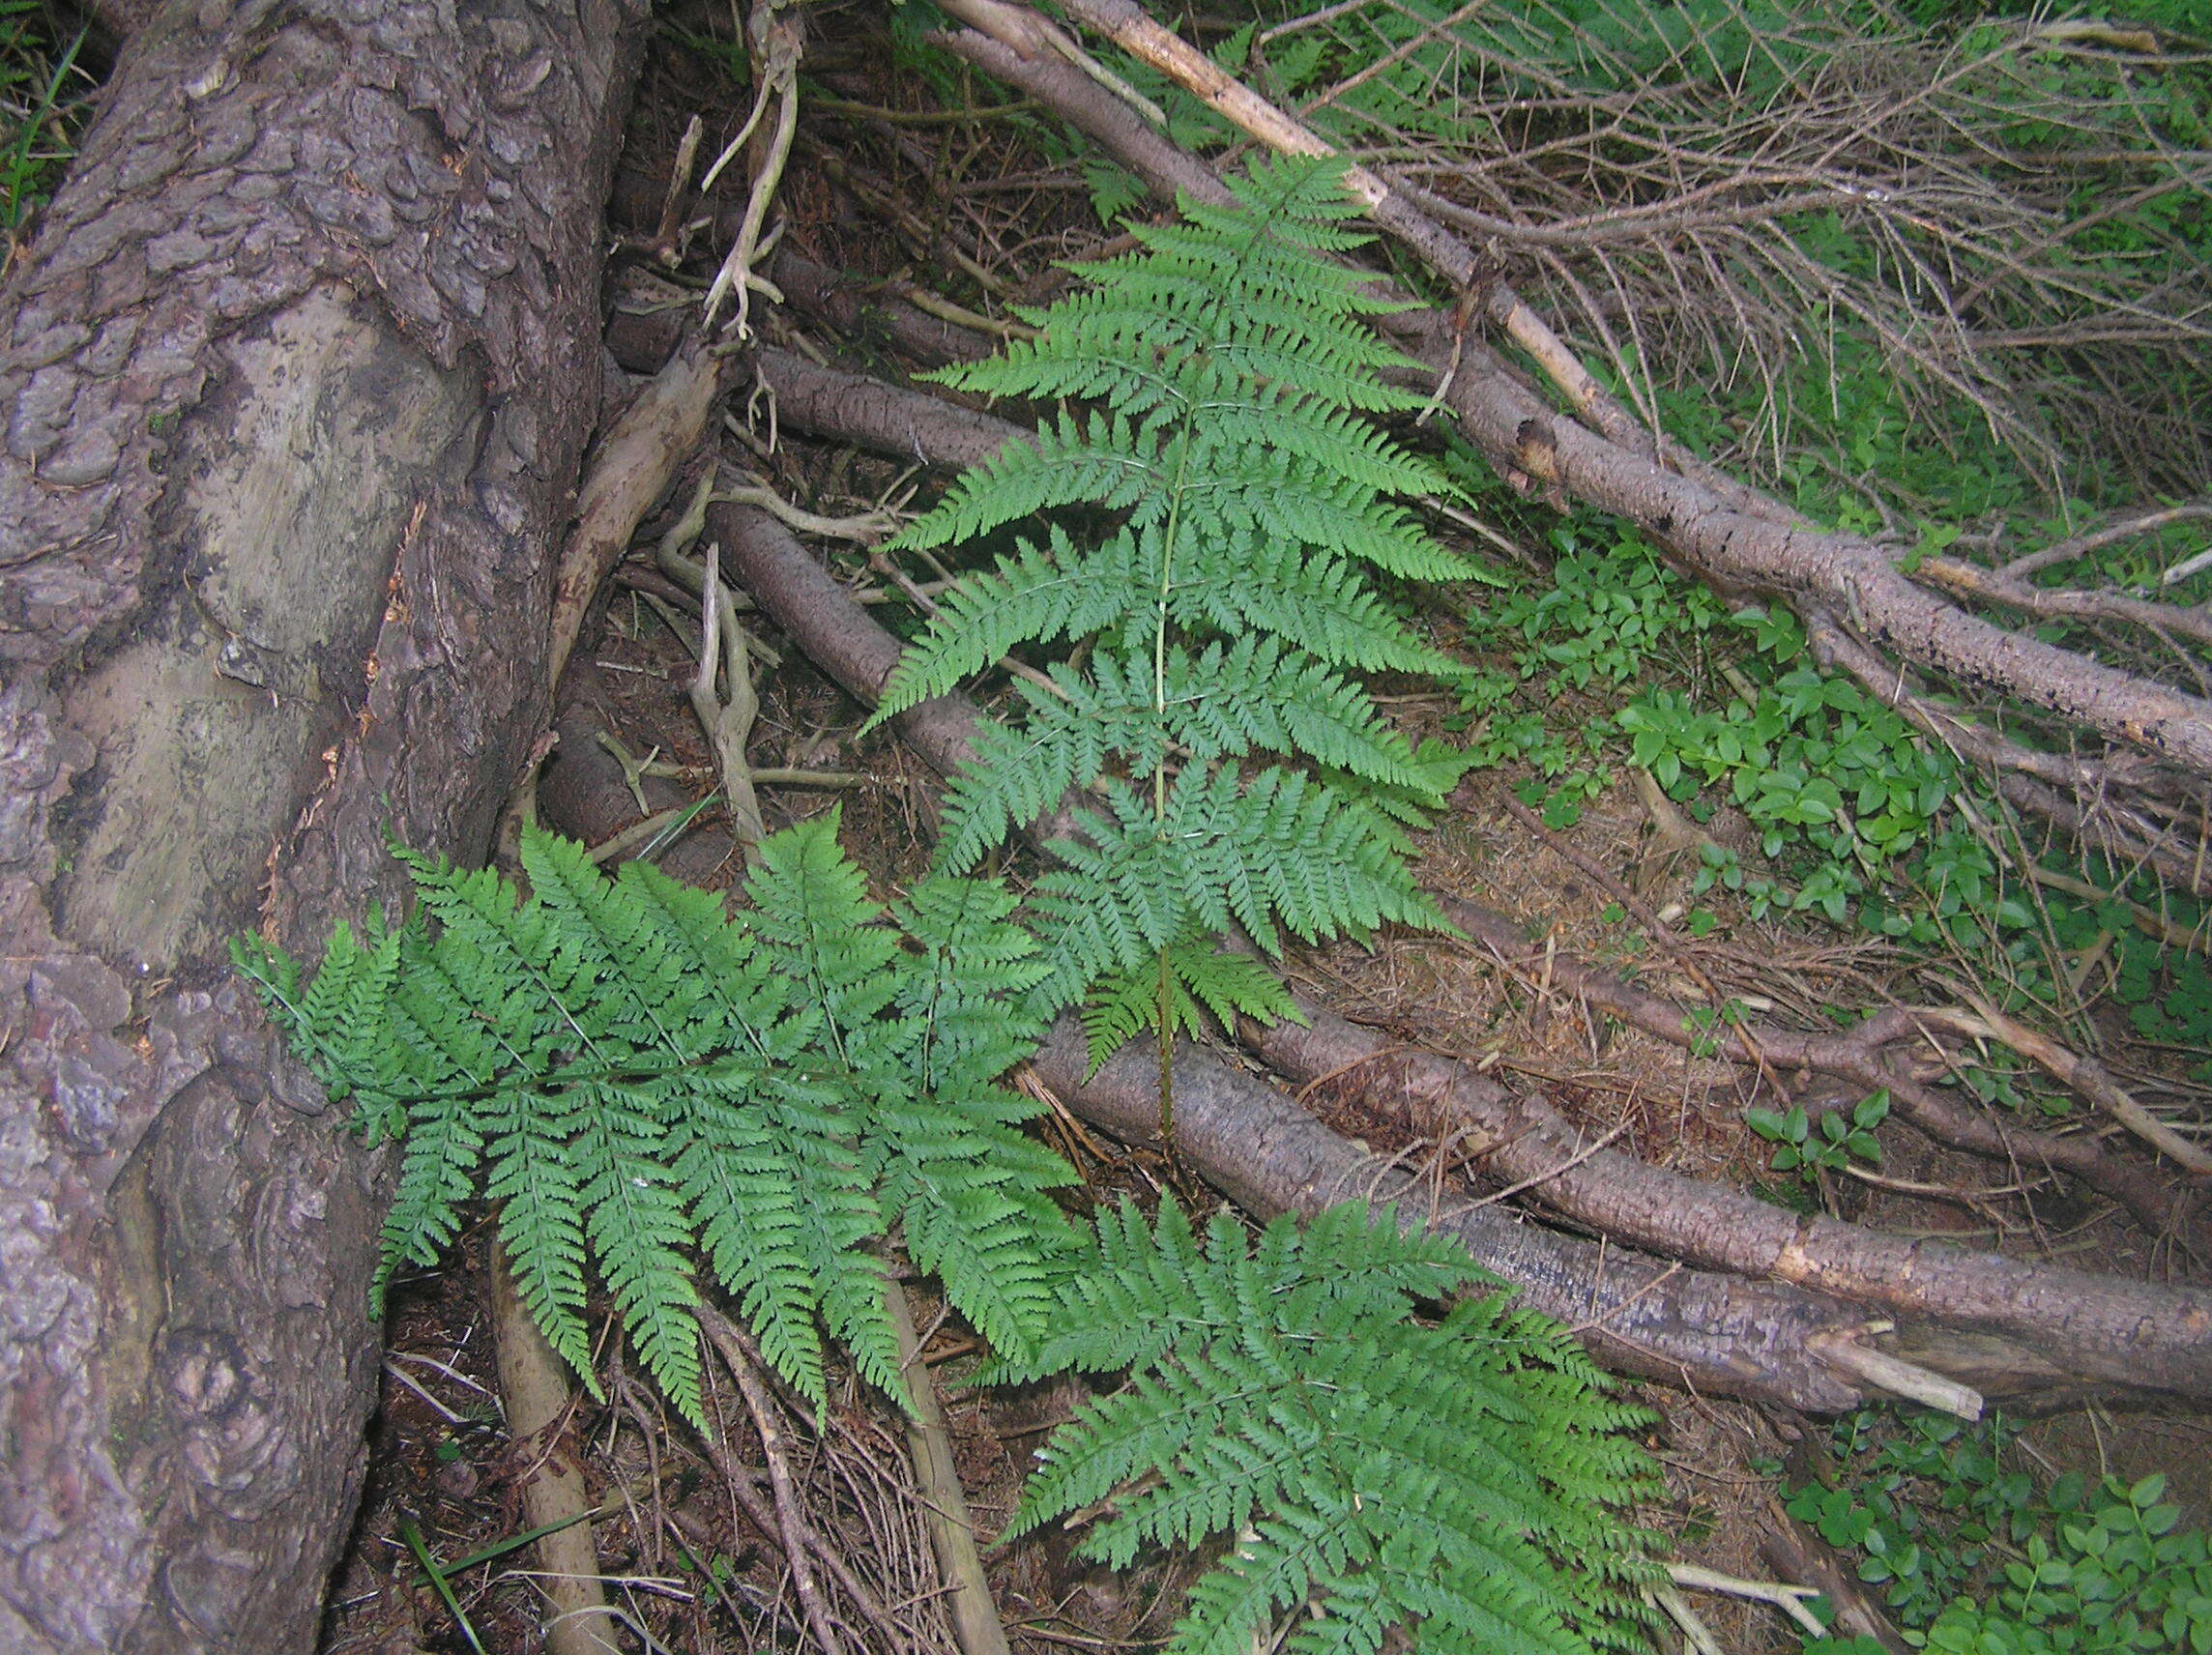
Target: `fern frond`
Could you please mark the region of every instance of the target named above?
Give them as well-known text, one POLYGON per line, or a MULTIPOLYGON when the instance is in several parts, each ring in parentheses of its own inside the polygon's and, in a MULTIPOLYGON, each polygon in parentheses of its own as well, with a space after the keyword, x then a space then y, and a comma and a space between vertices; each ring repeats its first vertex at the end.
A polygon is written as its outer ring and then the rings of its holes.
POLYGON ((1448 930, 1441 913, 1413 882, 1398 854, 1397 839, 1380 817, 1291 771, 1266 769, 1247 784, 1231 766, 1208 773, 1193 766, 1177 779, 1160 819, 1123 783, 1101 789, 1114 820, 1085 811, 1076 818, 1085 839, 1054 841, 1052 849, 1064 864, 1039 879, 1032 898, 1051 938, 1056 971, 1045 986, 1073 1000, 1084 982, 1136 971, 1188 932, 1242 926, 1268 953, 1280 951, 1278 923, 1308 942, 1335 935, 1365 936, 1387 921, 1448 930))
POLYGON ((999 527, 1056 507, 1090 503, 1123 509, 1163 489, 1167 482, 1157 443, 1139 441, 1144 425, 1120 415, 1068 416, 1040 428, 1033 439, 1010 443, 992 458, 962 476, 936 508, 915 520, 888 546, 891 549, 920 548, 974 538, 999 527))
POLYGON ((951 786, 940 868, 968 870, 1014 827, 1056 809, 1068 791, 1103 783, 1111 818, 1085 817, 1087 845, 1054 847, 1063 863, 1035 893, 1057 957, 1033 1003, 1062 1006, 1109 975, 1091 1006, 1093 1054, 1146 1021, 1196 1022, 1203 997, 1179 978, 1145 1013, 1135 974, 1192 926, 1247 923, 1271 949, 1277 920, 1303 936, 1363 935, 1384 920, 1436 921, 1403 874, 1404 846, 1385 817, 1412 825, 1441 801, 1439 773, 1384 724, 1347 671, 1450 674, 1452 659, 1418 637, 1368 581, 1369 569, 1403 578, 1459 579, 1472 566, 1432 543, 1398 500, 1441 489, 1438 468, 1393 442, 1373 416, 1418 403, 1382 377, 1403 361, 1365 325, 1389 306, 1330 256, 1361 244, 1338 162, 1267 161, 1234 183, 1235 207, 1183 202, 1182 223, 1137 228, 1138 252, 1076 267, 1089 288, 1027 317, 1040 332, 988 362, 944 369, 941 380, 996 394, 1084 402, 965 476, 894 544, 920 547, 962 541, 1041 515, 1051 535, 954 586, 890 677, 877 721, 979 674, 1017 648, 1069 641, 1087 646, 1084 668, 1053 667, 1049 688, 1024 683, 1013 728, 989 732, 951 786), (1270 875, 1222 835, 1258 826, 1271 854, 1325 818, 1328 853, 1352 857, 1334 870, 1297 852, 1270 875), (1265 771, 1234 810, 1242 760, 1263 752, 1304 769, 1307 795, 1265 771), (1073 507, 1117 520, 1092 550, 1080 549, 1058 514, 1073 507), (1128 781, 1154 781, 1150 829, 1126 808, 1128 781), (1178 768, 1172 811, 1161 779, 1178 768))
POLYGON ((1316 659, 1364 670, 1441 674, 1456 669, 1451 657, 1415 638, 1366 585, 1353 566, 1334 556, 1318 556, 1296 566, 1265 557, 1258 533, 1242 527, 1226 529, 1189 574, 1179 576, 1170 596, 1171 614, 1178 625, 1204 635, 1270 632, 1316 659))
POLYGON ((1088 553, 1078 551, 1063 530, 1055 525, 1043 549, 1027 542, 988 573, 971 575, 946 595, 928 628, 904 656, 887 682, 869 728, 931 696, 946 693, 1023 644, 1081 636, 1117 624, 1147 608, 1155 595, 1157 555, 1129 531, 1115 535, 1088 553))
POLYGON ((1616 1432, 1636 1422, 1565 1358, 1559 1332, 1493 1299, 1458 1308, 1439 1325, 1414 1319, 1412 1301, 1480 1277, 1461 1251, 1399 1233, 1393 1214, 1343 1208, 1322 1215, 1303 1236, 1289 1218, 1270 1225, 1255 1250, 1225 1217, 1198 1249, 1179 1216, 1149 1231, 1128 1207, 1103 1218, 1084 1272, 1063 1288, 1042 1359, 1129 1356, 1127 1388, 1084 1408, 1048 1444, 1008 1531, 1024 1533, 1066 1512, 1106 1502, 1109 1514, 1082 1542, 1086 1553, 1120 1566, 1147 1544, 1193 1545, 1212 1534, 1235 1536, 1224 1562, 1194 1588, 1171 1649, 1242 1651, 1289 1613, 1293 1648, 1375 1651, 1391 1628, 1417 1623, 1423 1648, 1571 1655, 1618 1644, 1645 1615, 1633 1591, 1653 1578, 1648 1540, 1620 1512, 1655 1488, 1651 1466, 1616 1432))
POLYGON ((894 998, 896 982, 888 969, 898 954, 898 942, 888 929, 874 923, 880 912, 867 896, 865 877, 837 845, 841 806, 772 836, 761 845, 759 865, 746 877, 750 929, 771 955, 803 984, 831 1027, 833 1040, 869 1021, 894 998))
POLYGON ((1268 637, 1247 636, 1227 647, 1216 641, 1194 659, 1179 651, 1170 654, 1165 678, 1169 736, 1201 761, 1257 751, 1312 758, 1315 762, 1387 786, 1427 792, 1431 774, 1403 736, 1381 721, 1367 696, 1331 668, 1268 637))
POLYGON ((697 1301, 684 1250, 692 1239, 690 1223, 666 1146, 671 1109, 667 1083, 625 1084, 609 1081, 583 1089, 572 1150, 594 1260, 623 1315, 626 1328, 648 1370, 682 1414, 704 1427, 706 1419, 699 1393, 698 1327, 691 1312, 697 1301))
MULTIPOLYGON (((1170 1031, 1204 1037, 1208 1014, 1220 1029, 1233 1029, 1238 1014, 1266 1023, 1306 1021, 1280 979, 1260 959, 1226 950, 1211 934, 1190 933, 1166 950, 1169 994, 1167 1019, 1170 1031)), ((1091 1072, 1094 1074, 1122 1044, 1139 1033, 1158 1027, 1160 1020, 1160 973, 1156 962, 1100 977, 1086 994, 1079 1016, 1086 1034, 1091 1072)))
POLYGON ((591 1362, 589 1339, 582 1314, 586 1302, 584 1211, 581 1184, 568 1147, 572 1126, 564 1111, 523 1085, 497 1098, 488 1143, 489 1176, 483 1193, 501 1206, 499 1231, 519 1297, 552 1348, 572 1368, 595 1396, 600 1395, 591 1362))
MULTIPOLYGON (((846 1226, 872 1235, 877 1225, 859 1204, 865 1200, 852 1156, 840 1157, 835 1145, 800 1147, 809 1138, 771 1104, 743 1105, 771 1088, 767 1068, 733 1060, 703 1076, 690 1103, 689 1139, 674 1168, 700 1225, 700 1240, 716 1278, 736 1297, 767 1361, 801 1394, 820 1407, 826 1400, 825 1355, 816 1317, 821 1292, 805 1238, 807 1216, 796 1195, 800 1178, 843 1178, 845 1205, 870 1221, 846 1226)), ((817 1195, 816 1206, 836 1205, 835 1195, 817 1195)), ((813 1119, 835 1119, 817 1110, 813 1119)))
POLYGON ((825 1333, 843 1343, 861 1375, 906 1404, 879 1244, 900 1213, 956 1306, 1016 1350, 1036 1338, 1074 1238, 1047 1193, 1073 1172, 1017 1130, 1037 1106, 995 1084, 1042 1032, 1021 1002, 1047 968, 1003 889, 953 879, 925 882, 888 922, 837 844, 835 813, 768 839, 748 889, 754 908, 728 919, 718 898, 634 864, 610 882, 577 845, 530 830, 521 845, 531 896, 494 876, 408 856, 427 924, 340 932, 313 983, 275 950, 241 943, 239 962, 317 1072, 354 1090, 357 1124, 404 1141, 397 1195, 386 1224, 378 1292, 400 1262, 432 1263, 454 1235, 459 1208, 483 1178, 520 1297, 556 1350, 592 1385, 584 1307, 594 1275, 611 1294, 636 1354, 679 1409, 702 1426, 694 1255, 737 1299, 771 1363, 812 1401, 825 1402, 825 1333))

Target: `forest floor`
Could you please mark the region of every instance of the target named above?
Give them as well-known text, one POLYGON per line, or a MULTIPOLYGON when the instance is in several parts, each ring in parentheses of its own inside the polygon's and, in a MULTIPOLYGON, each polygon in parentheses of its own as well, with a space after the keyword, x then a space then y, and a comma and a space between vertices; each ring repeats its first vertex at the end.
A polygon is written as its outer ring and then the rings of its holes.
MULTIPOLYGON (((1568 997, 1532 992, 1469 943, 1400 935, 1296 956, 1293 980, 1392 1039, 1532 1079, 1592 1139, 1613 1134, 1647 1161, 1881 1227, 2173 1280, 2191 1269, 2104 1204, 2005 1194, 1990 1167, 1899 1131, 1884 1138, 1883 1188, 1856 1177, 1771 1173, 1772 1147, 1745 1126, 1747 1071, 1610 1024, 1568 997)), ((789 248, 859 278, 960 290, 992 306, 1049 289, 1055 261, 1092 252, 1111 239, 1092 208, 1082 160, 1022 119, 932 125, 923 110, 1004 102, 978 82, 928 89, 879 37, 838 41, 833 29, 806 72, 817 88, 779 196, 789 248)), ((369 1491, 326 1627, 329 1655, 468 1650, 470 1634, 430 1585, 416 1547, 437 1559, 483 1650, 535 1649, 538 1605, 520 1551, 455 1567, 520 1531, 517 1461, 500 1426, 482 1225, 451 1248, 451 1265, 396 1292, 369 1491)), ((1623 959, 1638 934, 1617 886, 1667 917, 1701 906, 1714 921, 1688 957, 1729 995, 1801 1017, 1904 998, 1908 964, 1892 945, 1807 921, 1755 920, 1725 893, 1693 894, 1694 857, 1669 852, 1648 808, 1625 780, 1588 800, 1572 826, 1532 831, 1505 807, 1519 774, 1473 771, 1421 850, 1424 886, 1491 903, 1582 959, 1623 959)), ((691 1436, 615 1359, 607 1405, 581 1400, 563 1446, 584 1464, 611 1601, 661 1647, 703 1654, 800 1637, 777 1551, 741 1513, 691 1436)), ((1761 1552, 1781 1482, 1802 1482, 1826 1427, 1764 1408, 1640 1384, 1630 1390, 1657 1414, 1647 1441, 1667 1472, 1667 1499, 1644 1515, 1688 1558, 1733 1577, 1772 1577, 1761 1552)), ((884 894, 917 876, 927 861, 936 780, 888 734, 858 737, 866 712, 765 628, 782 662, 764 676, 754 763, 850 769, 864 780, 840 794, 778 791, 763 800, 769 828, 842 805, 845 843, 884 894)), ((1184 1579, 1161 1566, 1117 1577, 1084 1564, 1056 1534, 986 1553, 1014 1646, 1031 1652, 1143 1648, 1165 1637, 1184 1579)), ((598 675, 597 703, 628 752, 685 766, 697 795, 713 788, 712 759, 685 697, 695 645, 633 590, 620 590, 578 650, 598 675)), ((916 1545, 901 1430, 889 1406, 849 1379, 796 1466, 818 1522, 857 1559, 916 1545)), ((747 93, 701 41, 730 32, 701 10, 690 41, 669 23, 656 39, 617 183, 612 234, 651 233, 684 123, 702 116, 710 146, 743 122, 747 93)), ((964 1485, 986 1537, 1011 1512, 1030 1454, 1081 1395, 1072 1385, 1006 1395, 959 1386, 979 1347, 948 1320, 928 1331, 925 1352, 944 1388, 964 1485)), ((2202 1419, 2108 1415, 2093 1408, 2025 1429, 2023 1452, 2040 1462, 2135 1477, 2167 1471, 2194 1524, 2207 1518, 2212 1450, 2202 1419)), ((720 437, 724 457, 816 513, 867 511, 907 483, 897 465, 781 434, 757 407, 720 437)), ((1049 1130, 1085 1177, 1081 1202, 1155 1198, 1164 1171, 1056 1115, 1049 1130)), ((753 313, 767 336, 881 375, 902 366, 878 341, 839 337, 764 305, 753 313)), ((1728 1651, 1795 1650, 1798 1637, 1771 1607, 1712 1597, 1698 1606, 1728 1651)), ((1453 1151, 1333 1105, 1337 1130, 1444 1177, 1453 1151)), ((1409 681, 1385 701, 1414 737, 1443 732, 1458 703, 1409 681)), ((713 270, 742 189, 726 183, 680 275, 713 270)), ((1748 842, 1749 827, 1723 811, 1705 830, 1748 842)), ((868 580, 863 555, 826 548, 856 583, 868 580)), ((1472 589, 1441 595, 1463 614, 1486 595, 1472 589)))

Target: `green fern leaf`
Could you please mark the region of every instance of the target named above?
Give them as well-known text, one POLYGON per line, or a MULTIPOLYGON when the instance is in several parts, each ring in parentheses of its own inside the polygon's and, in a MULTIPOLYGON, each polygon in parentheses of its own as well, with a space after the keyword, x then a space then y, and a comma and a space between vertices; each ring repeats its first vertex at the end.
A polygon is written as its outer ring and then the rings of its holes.
POLYGON ((407 856, 427 923, 338 931, 312 983, 276 950, 241 941, 235 954, 275 1018, 332 1088, 351 1089, 362 1128, 403 1141, 397 1194, 386 1223, 378 1293, 400 1263, 431 1263, 455 1235, 461 1205, 480 1191, 493 1202, 518 1293, 555 1350, 594 1385, 584 1309, 595 1277, 612 1297, 634 1351, 677 1408, 703 1427, 695 1258, 735 1296, 771 1364, 816 1404, 826 1402, 826 1335, 842 1343, 859 1374, 906 1404, 880 1248, 896 1212, 956 1306, 1011 1349, 1027 1349, 1043 1323, 1074 1238, 1047 1193, 1073 1172, 1018 1131, 1037 1106, 995 1084, 1042 1032, 1025 1001, 1048 968, 1003 888, 946 878, 924 883, 888 923, 836 841, 834 813, 767 841, 745 914, 726 918, 719 899, 634 864, 610 882, 577 845, 531 830, 522 839, 530 897, 495 876, 407 856))
POLYGON ((1152 1231, 1127 1206, 1102 1219, 1085 1269, 1064 1286, 1038 1361, 1093 1367, 1121 1357, 1132 1370, 1125 1389, 1088 1405, 1046 1447, 1007 1532, 1019 1535, 1068 1512, 1110 1502, 1081 1549, 1118 1567, 1150 1544, 1195 1547, 1213 1535, 1232 1537, 1224 1561, 1193 1589, 1171 1650, 1243 1652, 1289 1615, 1291 1647, 1375 1651, 1393 1628, 1417 1626, 1422 1648, 1573 1655, 1624 1643, 1647 1616, 1634 1590, 1654 1578, 1648 1540, 1620 1515, 1657 1486, 1651 1466, 1619 1433, 1637 1419, 1614 1402, 1556 1329, 1493 1298, 1456 1307, 1441 1325, 1415 1320, 1412 1303, 1481 1278, 1463 1252, 1399 1233, 1393 1213, 1335 1208, 1301 1237, 1293 1220, 1277 1220, 1252 1249, 1235 1223, 1217 1218, 1200 1249, 1180 1216, 1166 1212, 1152 1231))
MULTIPOLYGON (((1168 1023, 1170 1031, 1201 1038, 1207 1031, 1207 1017, 1223 1030, 1233 1029, 1238 1014, 1266 1023, 1306 1021, 1282 982, 1263 962, 1249 955, 1228 951, 1209 934, 1194 931, 1166 949, 1168 972, 1168 1023)), ((1156 963, 1099 977, 1085 997, 1080 1015, 1087 1041, 1091 1072, 1094 1074, 1121 1046, 1140 1032, 1158 1028, 1160 1013, 1160 973, 1156 963)))
MULTIPOLYGON (((1029 317, 1040 335, 937 376, 975 392, 1082 403, 965 476, 893 544, 919 548, 970 541, 1008 525, 1043 519, 1049 537, 955 584, 889 679, 877 720, 956 687, 1021 648, 1084 645, 1084 667, 1052 666, 1049 687, 1024 682, 1010 727, 988 731, 950 787, 939 868, 969 870, 1016 828, 1057 810, 1070 791, 1097 787, 1108 808, 1082 816, 1086 842, 1055 845, 1062 864, 1035 887, 1035 912, 1056 944, 1052 970, 1031 1003, 1062 1006, 1106 977, 1089 1003, 1093 1055, 1162 1014, 1156 984, 1148 1013, 1137 976, 1194 927, 1243 924, 1273 949, 1278 925, 1309 938, 1365 934, 1381 923, 1438 924, 1435 909, 1412 892, 1393 819, 1412 827, 1441 801, 1441 771, 1382 722, 1351 672, 1452 673, 1454 662, 1417 635, 1367 577, 1465 578, 1471 566, 1429 541, 1400 500, 1443 489, 1437 467, 1393 443, 1373 417, 1419 405, 1382 377, 1404 362, 1365 325, 1388 306, 1330 256, 1361 244, 1337 162, 1266 161, 1233 184, 1234 208, 1183 202, 1183 223, 1136 229, 1140 251, 1076 268, 1090 287, 1029 317), (1227 839, 1255 827, 1281 866, 1268 870, 1227 839), (1286 845, 1286 835, 1318 827, 1338 865, 1286 845), (1070 535, 1069 510, 1089 530, 1103 513, 1116 524, 1087 547, 1070 535), (1270 769, 1239 782, 1262 752, 1301 772, 1295 784, 1270 769), (1143 782, 1151 782, 1150 807, 1131 809, 1143 782)), ((1171 965, 1168 1018, 1195 1025, 1200 1005, 1268 1004, 1239 969, 1233 993, 1199 994, 1171 965)))

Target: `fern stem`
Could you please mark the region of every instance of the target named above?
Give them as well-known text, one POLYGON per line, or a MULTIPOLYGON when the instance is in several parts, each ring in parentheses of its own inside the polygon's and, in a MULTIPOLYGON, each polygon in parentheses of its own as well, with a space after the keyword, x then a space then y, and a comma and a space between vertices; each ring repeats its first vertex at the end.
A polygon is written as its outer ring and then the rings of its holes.
MULTIPOLYGON (((1178 456, 1176 475, 1170 493, 1167 518, 1162 537, 1153 653, 1153 711, 1164 729, 1167 710, 1166 663, 1173 580, 1183 496, 1186 490, 1189 460, 1193 445, 1191 427, 1193 411, 1186 400, 1177 435, 1178 456)), ((1153 803, 1156 820, 1166 818, 1167 767, 1164 756, 1153 776, 1153 803)))
MULTIPOLYGON (((1166 671, 1172 586, 1181 510, 1193 443, 1191 425, 1194 410, 1186 399, 1177 435, 1178 460, 1162 539, 1153 651, 1153 709, 1164 732, 1166 725, 1167 698, 1166 671)), ((1164 945, 1158 951, 1156 1019, 1161 1143, 1172 1166, 1175 1154, 1173 1113, 1173 1047, 1174 1030, 1170 949, 1164 945)), ((1167 756, 1164 750, 1153 775, 1153 805, 1155 822, 1164 823, 1167 813, 1167 756)))
POLYGON ((1163 946, 1158 953, 1157 1060, 1158 1063, 1159 1125, 1163 1148, 1172 1161, 1175 1154, 1172 1074, 1173 1062, 1172 975, 1169 950, 1163 946))

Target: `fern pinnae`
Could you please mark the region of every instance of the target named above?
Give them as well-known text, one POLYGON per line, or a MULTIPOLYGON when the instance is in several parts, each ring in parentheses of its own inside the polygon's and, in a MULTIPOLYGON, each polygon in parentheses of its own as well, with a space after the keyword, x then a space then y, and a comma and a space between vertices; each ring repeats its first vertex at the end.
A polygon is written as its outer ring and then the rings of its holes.
POLYGON ((1209 1223, 1203 1246, 1174 1213, 1149 1228, 1127 1208, 1100 1219, 1091 1280, 1065 1292, 1044 1358, 1134 1352, 1128 1388, 1086 1407, 1049 1444, 1012 1525, 1022 1532, 1071 1509, 1111 1500, 1111 1515, 1084 1539, 1089 1553, 1123 1564, 1143 1546, 1236 1534, 1229 1555, 1192 1593, 1172 1650, 1242 1648, 1280 1615, 1316 1605, 1320 1615, 1294 1630, 1292 1647, 1371 1649, 1390 1626, 1417 1625, 1423 1648, 1577 1655, 1615 1642, 1642 1614, 1629 1592, 1651 1579, 1646 1541, 1616 1513, 1653 1489, 1648 1462, 1609 1436, 1633 1420, 1564 1356, 1557 1330, 1488 1300, 1458 1307, 1438 1325, 1412 1319, 1410 1301, 1483 1279, 1463 1254, 1433 1238, 1401 1234, 1393 1213, 1346 1208, 1320 1215, 1307 1234, 1278 1219, 1253 1247, 1226 1216, 1209 1223), (1117 1335, 1093 1325, 1108 1312, 1139 1319, 1117 1335), (1525 1383, 1528 1367, 1555 1382, 1525 1383))
POLYGON ((355 1094, 358 1122, 402 1142, 398 1194, 387 1221, 380 1288, 400 1262, 432 1263, 453 1237, 460 1205, 479 1190, 493 1202, 519 1295, 556 1350, 593 1386, 585 1313, 594 1274, 610 1293, 637 1355, 679 1409, 703 1426, 693 1259, 699 1254, 751 1321, 771 1362, 814 1402, 826 1400, 825 1331, 844 1345, 858 1372, 905 1405, 881 1257, 895 1208, 914 1212, 923 1252, 944 1266, 948 1298, 1014 1350, 1035 1336, 1072 1239, 1047 1192, 1072 1172, 1014 1129, 1036 1109, 994 1083, 1033 1043, 1039 1025, 1016 1003, 1047 968, 1002 892, 957 881, 924 885, 899 915, 914 928, 910 949, 836 845, 835 813, 768 840, 745 915, 725 918, 718 899, 635 866, 609 882, 576 846, 526 831, 522 849, 535 887, 527 900, 498 876, 408 857, 424 917, 364 944, 345 932, 312 984, 276 951, 242 943, 239 961, 319 1074, 355 1094))

